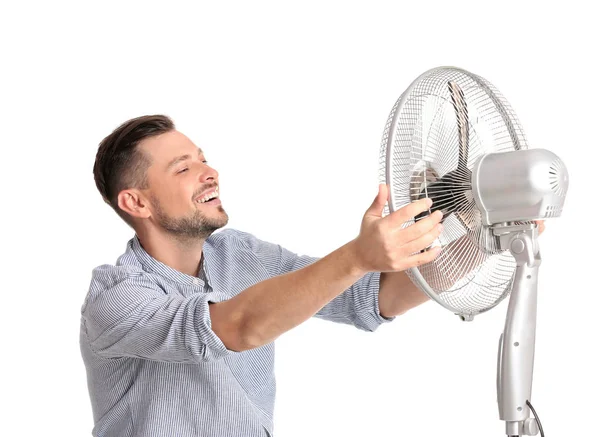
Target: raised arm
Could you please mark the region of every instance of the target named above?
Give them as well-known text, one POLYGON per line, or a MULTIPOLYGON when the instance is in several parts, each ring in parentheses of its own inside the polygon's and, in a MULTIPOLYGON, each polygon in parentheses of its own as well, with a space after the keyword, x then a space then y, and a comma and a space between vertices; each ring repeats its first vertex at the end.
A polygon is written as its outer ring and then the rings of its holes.
MULTIPOLYGON (((236 352, 256 348, 274 341, 277 337, 313 316, 368 273, 400 271, 432 260, 439 252, 433 251, 410 255, 430 244, 437 235, 429 233, 422 236, 414 226, 401 228, 405 221, 431 206, 426 198, 382 218, 381 211, 385 202, 385 191, 380 189, 380 194, 364 216, 358 237, 326 256, 298 270, 276 275, 289 267, 282 255, 270 266, 273 277, 249 287, 229 300, 227 295, 215 292, 193 294, 188 297, 166 292, 142 271, 131 267, 106 266, 95 269, 91 292, 82 309, 83 331, 92 350, 104 358, 135 357, 161 361, 192 363, 217 359, 236 352)), ((372 273, 365 281, 370 282, 376 277, 372 273)))
POLYGON ((440 251, 435 250, 411 255, 431 244, 438 235, 437 231, 423 233, 422 227, 401 227, 406 221, 429 208, 431 204, 429 198, 417 201, 383 218, 381 216, 386 197, 386 188, 380 188, 379 194, 363 218, 359 236, 350 242, 324 257, 301 269, 274 277, 250 287, 231 299, 210 306, 213 329, 227 347, 236 350, 250 349, 269 343, 285 332, 313 316, 329 302, 369 272, 383 272, 400 271, 433 260, 440 251))

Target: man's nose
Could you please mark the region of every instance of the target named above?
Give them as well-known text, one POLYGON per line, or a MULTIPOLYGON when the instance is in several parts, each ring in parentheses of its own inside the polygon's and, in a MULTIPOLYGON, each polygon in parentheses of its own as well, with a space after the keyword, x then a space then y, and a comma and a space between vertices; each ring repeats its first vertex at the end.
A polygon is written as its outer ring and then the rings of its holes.
POLYGON ((202 181, 210 179, 217 179, 218 177, 218 172, 213 168, 206 164, 203 164, 203 166, 200 172, 200 180, 202 181))

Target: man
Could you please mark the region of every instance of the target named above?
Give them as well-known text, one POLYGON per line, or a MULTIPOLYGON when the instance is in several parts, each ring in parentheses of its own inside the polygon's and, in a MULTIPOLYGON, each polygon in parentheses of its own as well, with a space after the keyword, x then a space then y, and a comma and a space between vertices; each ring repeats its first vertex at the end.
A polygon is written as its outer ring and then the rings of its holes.
POLYGON ((104 437, 153 436, 272 436, 275 387, 273 342, 278 336, 314 316, 371 330, 429 299, 409 281, 403 270, 434 260, 440 249, 418 252, 430 245, 441 232, 441 213, 435 213, 402 230, 402 224, 430 207, 429 199, 419 200, 383 218, 382 213, 387 197, 387 186, 380 185, 378 196, 364 215, 359 236, 321 259, 296 255, 280 246, 262 241, 248 233, 224 228, 229 219, 219 200, 219 173, 208 165, 204 154, 163 115, 144 116, 125 122, 100 143, 94 167, 95 182, 103 198, 136 233, 114 265, 102 265, 93 270, 90 289, 82 308, 80 340, 95 424, 92 435, 104 437))

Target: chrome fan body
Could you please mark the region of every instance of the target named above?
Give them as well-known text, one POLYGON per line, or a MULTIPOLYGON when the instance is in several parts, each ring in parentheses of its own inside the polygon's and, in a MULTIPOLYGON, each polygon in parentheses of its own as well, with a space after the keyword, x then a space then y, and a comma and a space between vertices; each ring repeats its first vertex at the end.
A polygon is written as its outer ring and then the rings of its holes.
POLYGON ((442 246, 440 254, 433 262, 412 268, 407 272, 412 281, 434 300, 465 320, 473 320, 474 316, 491 309, 511 294, 504 331, 500 339, 497 382, 500 419, 506 421, 506 431, 509 436, 537 434, 539 422, 529 417, 533 366, 537 297, 537 274, 541 259, 537 241, 538 231, 534 220, 560 216, 568 187, 568 174, 562 161, 551 152, 543 149, 529 149, 521 125, 508 102, 491 83, 472 73, 454 67, 440 67, 426 72, 415 80, 396 102, 386 124, 380 150, 380 182, 389 185, 389 196, 384 216, 426 196, 434 201, 431 210, 403 224, 409 226, 437 210, 442 211, 444 230, 434 245, 442 246))

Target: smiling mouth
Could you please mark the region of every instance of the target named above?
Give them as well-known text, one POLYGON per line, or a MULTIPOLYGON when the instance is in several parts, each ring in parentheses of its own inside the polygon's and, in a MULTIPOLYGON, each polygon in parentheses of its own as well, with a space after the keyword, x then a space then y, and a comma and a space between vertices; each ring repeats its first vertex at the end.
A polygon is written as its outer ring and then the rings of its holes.
POLYGON ((203 202, 198 201, 195 203, 202 205, 216 205, 221 203, 220 199, 217 197, 203 202))
POLYGON ((200 204, 212 204, 216 203, 219 199, 219 191, 217 186, 214 190, 206 194, 202 197, 197 198, 195 201, 200 204))

